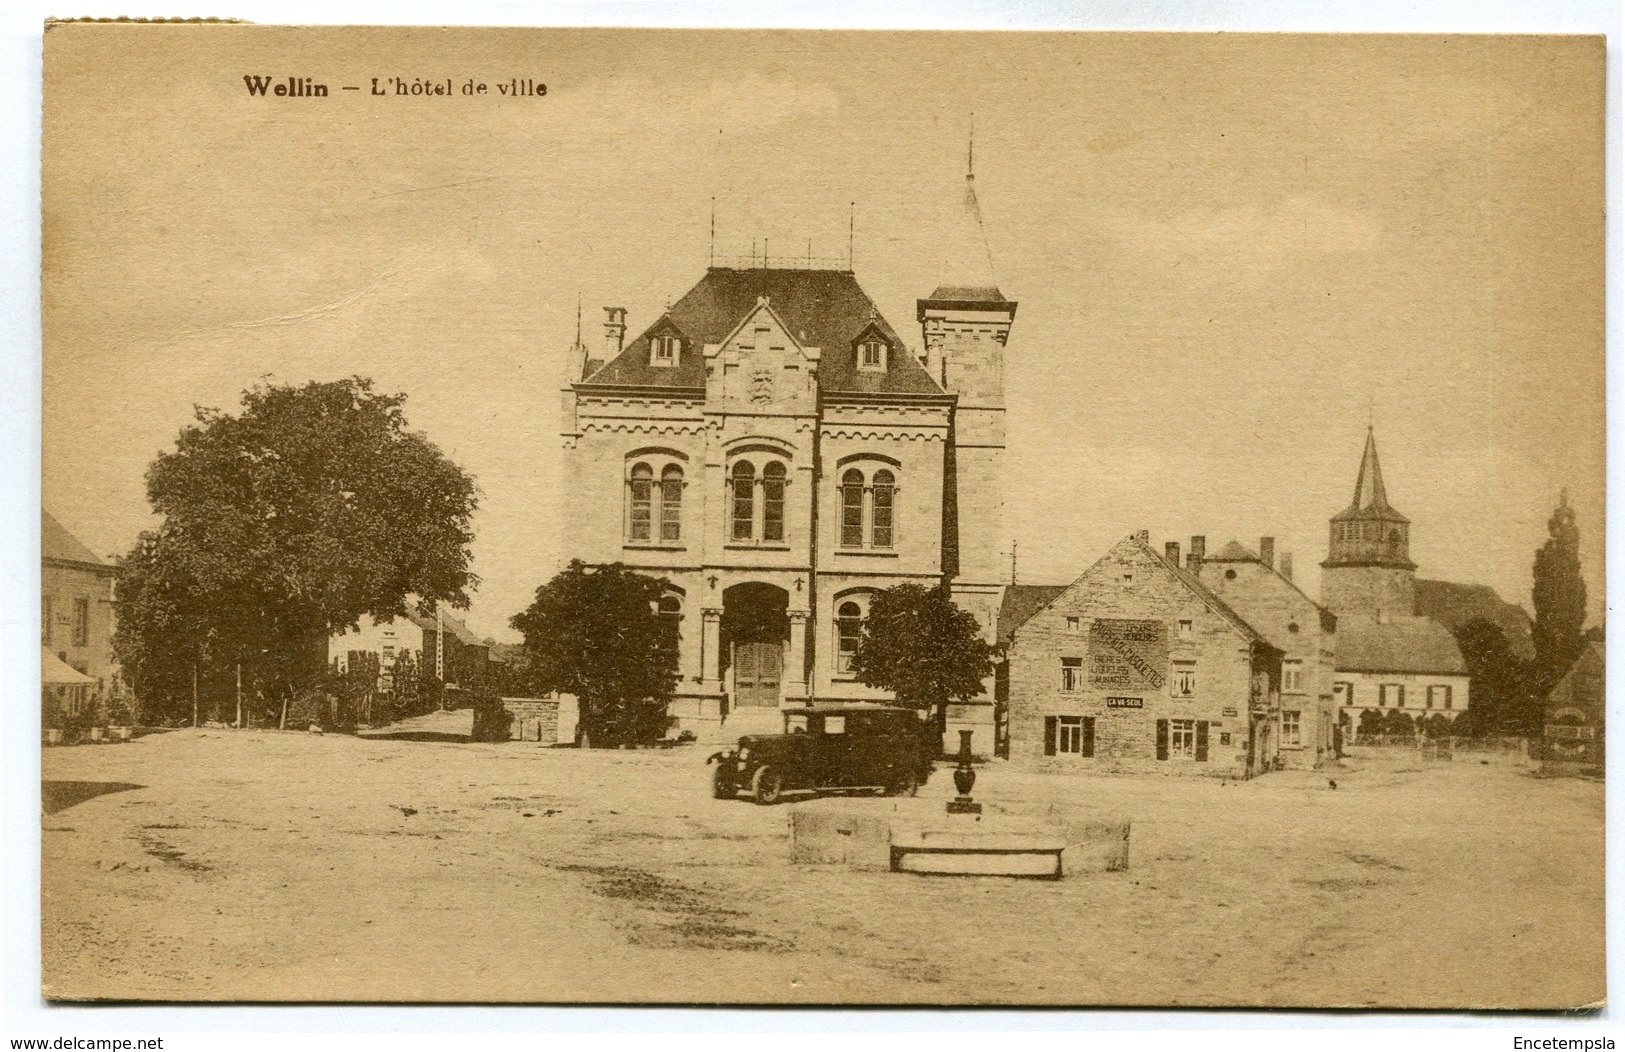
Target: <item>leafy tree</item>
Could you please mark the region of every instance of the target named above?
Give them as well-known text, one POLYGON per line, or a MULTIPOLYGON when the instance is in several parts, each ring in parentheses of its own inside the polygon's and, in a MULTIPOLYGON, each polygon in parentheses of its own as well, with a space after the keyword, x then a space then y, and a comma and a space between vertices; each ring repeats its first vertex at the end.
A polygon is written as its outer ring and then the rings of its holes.
POLYGON ((1414 736, 1416 729, 1416 723, 1410 714, 1398 709, 1389 709, 1382 718, 1381 730, 1384 735, 1393 737, 1414 736))
POLYGON ((1535 607, 1534 640, 1537 674, 1544 686, 1554 684, 1577 659, 1584 645, 1583 629, 1586 605, 1586 588, 1581 574, 1579 554, 1579 536, 1574 513, 1563 490, 1559 502, 1548 522, 1549 538, 1536 555, 1533 570, 1533 602, 1535 607))
POLYGON ((120 618, 114 645, 139 688, 190 704, 190 683, 197 667, 241 666, 254 691, 292 697, 322 680, 327 636, 370 615, 381 620, 405 614, 408 594, 465 607, 476 579, 469 570, 470 518, 477 504, 473 481, 421 434, 407 430, 403 395, 376 394, 369 380, 357 377, 333 382, 258 386, 244 393, 237 416, 204 407, 179 435, 174 451, 160 454, 147 471, 148 499, 163 524, 143 534, 119 568, 120 618))
POLYGON ((1455 731, 1457 735, 1514 734, 1525 733, 1533 712, 1538 706, 1532 667, 1514 652, 1499 624, 1478 617, 1458 627, 1455 635, 1470 677, 1472 695, 1470 709, 1458 721, 1455 731))
POLYGON ((1357 728, 1360 738, 1368 738, 1382 735, 1383 714, 1376 709, 1363 709, 1360 713, 1357 728))
POLYGON ((934 720, 940 733, 945 726, 947 704, 981 695, 992 672, 994 647, 983 639, 977 618, 955 604, 947 588, 904 584, 874 595, 852 664, 860 683, 891 691, 900 703, 924 709, 934 720))
POLYGON ((667 582, 628 570, 622 563, 594 567, 574 559, 567 568, 537 590, 533 604, 509 621, 524 637, 532 690, 575 694, 578 700, 580 733, 583 745, 595 746, 648 743, 663 736, 667 726, 666 707, 674 692, 677 675, 677 635, 672 619, 660 616, 656 608, 667 582))

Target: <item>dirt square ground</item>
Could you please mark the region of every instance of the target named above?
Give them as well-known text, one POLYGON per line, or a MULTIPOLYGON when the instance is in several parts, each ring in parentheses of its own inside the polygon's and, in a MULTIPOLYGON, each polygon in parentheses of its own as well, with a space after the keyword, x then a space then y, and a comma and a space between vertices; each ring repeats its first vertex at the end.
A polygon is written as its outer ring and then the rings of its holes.
MULTIPOLYGON (((789 864, 788 808, 710 799, 704 747, 615 753, 467 743, 467 712, 368 737, 202 729, 155 734, 125 744, 48 749, 44 756, 42 940, 44 988, 48 998, 210 1000, 1552 1007, 1597 1004, 1604 996, 1604 792, 1600 782, 1539 778, 1518 761, 1421 761, 1414 753, 1361 752, 1325 772, 1279 772, 1245 784, 1197 778, 1042 775, 998 763, 981 768, 976 794, 993 808, 1023 815, 1059 808, 1133 820, 1129 871, 1047 882, 983 877, 934 878, 789 864)), ((944 764, 915 801, 853 798, 853 807, 937 809, 954 792, 944 764)))

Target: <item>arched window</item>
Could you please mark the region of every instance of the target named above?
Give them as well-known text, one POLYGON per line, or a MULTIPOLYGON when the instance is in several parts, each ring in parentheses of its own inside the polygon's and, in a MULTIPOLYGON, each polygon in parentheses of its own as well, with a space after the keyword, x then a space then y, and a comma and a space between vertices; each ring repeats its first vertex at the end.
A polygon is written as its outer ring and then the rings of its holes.
POLYGON ((675 465, 669 465, 663 469, 661 477, 661 510, 660 515, 661 529, 660 536, 662 541, 674 542, 681 540, 681 516, 683 481, 683 469, 675 465))
POLYGON ((635 542, 648 542, 651 538, 653 471, 647 463, 637 463, 631 470, 629 481, 629 514, 628 537, 635 542))
POLYGON ((874 474, 872 484, 871 535, 871 546, 878 549, 890 549, 893 544, 895 477, 889 470, 881 469, 874 474))
POLYGON ((841 493, 842 502, 841 521, 841 546, 846 547, 861 547, 863 543, 864 480, 861 472, 854 468, 845 472, 842 478, 841 493))
POLYGON ((835 617, 836 637, 835 669, 837 673, 851 673, 853 669, 853 659, 857 651, 861 638, 864 612, 858 601, 848 600, 838 604, 835 617))
POLYGON ((754 536, 754 504, 755 472, 754 467, 749 461, 738 461, 732 469, 732 514, 731 538, 735 540, 749 540, 754 536))
POLYGON ((783 464, 775 461, 764 465, 762 485, 763 525, 762 539, 766 541, 783 541, 785 534, 785 497, 786 469, 783 464))

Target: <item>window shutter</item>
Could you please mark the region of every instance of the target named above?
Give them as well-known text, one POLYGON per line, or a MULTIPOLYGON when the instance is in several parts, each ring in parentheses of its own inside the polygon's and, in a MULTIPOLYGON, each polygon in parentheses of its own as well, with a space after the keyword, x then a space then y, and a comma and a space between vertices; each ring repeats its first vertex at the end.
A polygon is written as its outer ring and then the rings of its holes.
POLYGON ((1161 760, 1167 760, 1169 753, 1169 720, 1159 718, 1156 722, 1156 759, 1161 760))
POLYGON ((1094 754, 1095 717, 1085 717, 1083 721, 1082 738, 1082 747, 1081 756, 1091 758, 1094 754))
POLYGON ((1045 717, 1045 732, 1044 755, 1051 756, 1056 754, 1058 718, 1053 716, 1045 717))
POLYGON ((1208 761, 1209 721, 1196 721, 1195 759, 1198 763, 1208 761))

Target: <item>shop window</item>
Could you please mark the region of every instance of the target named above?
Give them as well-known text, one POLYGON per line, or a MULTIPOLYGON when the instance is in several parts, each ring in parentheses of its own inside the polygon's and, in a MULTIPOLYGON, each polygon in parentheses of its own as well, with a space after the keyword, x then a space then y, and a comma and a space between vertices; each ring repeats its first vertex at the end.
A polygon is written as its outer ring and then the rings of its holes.
POLYGON ((1062 657, 1061 662, 1061 691, 1065 693, 1077 693, 1083 690, 1083 662, 1081 658, 1075 657, 1062 657))
POLYGON ((1295 747, 1301 745, 1301 712, 1294 710, 1283 710, 1281 727, 1282 739, 1282 745, 1295 747))

